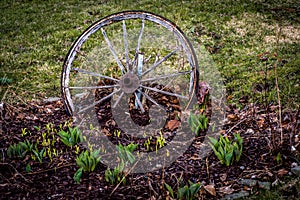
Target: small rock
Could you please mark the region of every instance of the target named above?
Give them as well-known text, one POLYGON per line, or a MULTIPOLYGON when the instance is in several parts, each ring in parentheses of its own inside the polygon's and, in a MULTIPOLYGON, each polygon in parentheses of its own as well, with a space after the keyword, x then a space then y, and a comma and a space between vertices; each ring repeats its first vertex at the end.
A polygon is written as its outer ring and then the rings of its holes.
POLYGON ((271 188, 271 183, 269 182, 264 182, 258 181, 259 188, 265 189, 266 190, 270 190, 271 188))
POLYGON ((233 199, 239 199, 244 197, 249 196, 250 193, 246 191, 243 190, 241 191, 240 192, 227 195, 225 195, 222 199, 222 200, 233 199))
POLYGON ((252 129, 247 129, 246 132, 246 134, 254 134, 254 130, 252 129))
POLYGON ((300 176, 300 166, 296 166, 298 167, 295 167, 291 169, 292 173, 297 174, 295 175, 300 176))
POLYGON ((245 185, 251 187, 255 186, 257 184, 257 180, 249 179, 241 179, 239 182, 239 184, 245 185))
POLYGON ((294 162, 291 164, 291 168, 297 167, 299 165, 295 162, 294 162))
POLYGON ((244 166, 240 166, 240 169, 243 170, 246 168, 244 166))

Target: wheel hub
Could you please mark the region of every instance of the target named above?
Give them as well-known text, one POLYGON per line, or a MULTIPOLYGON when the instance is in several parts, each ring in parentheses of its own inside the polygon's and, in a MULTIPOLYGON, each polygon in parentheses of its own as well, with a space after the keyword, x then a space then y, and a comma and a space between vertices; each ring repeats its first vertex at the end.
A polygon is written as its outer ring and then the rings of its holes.
POLYGON ((126 93, 131 93, 135 92, 138 88, 140 83, 138 76, 130 72, 126 73, 120 80, 120 84, 122 91, 124 91, 126 93))

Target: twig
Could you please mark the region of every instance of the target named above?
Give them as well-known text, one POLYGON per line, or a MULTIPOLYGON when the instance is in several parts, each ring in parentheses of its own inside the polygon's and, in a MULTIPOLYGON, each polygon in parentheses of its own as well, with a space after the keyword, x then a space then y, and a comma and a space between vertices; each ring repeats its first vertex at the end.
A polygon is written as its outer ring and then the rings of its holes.
POLYGON ((152 186, 150 179, 148 182, 150 190, 154 192, 155 196, 157 196, 158 198, 159 195, 154 189, 152 186))
POLYGON ((29 175, 39 174, 42 173, 55 170, 60 169, 66 167, 72 166, 76 164, 72 163, 70 164, 64 165, 53 168, 48 169, 44 170, 42 170, 34 172, 26 173, 29 175))
POLYGON ((208 156, 206 159, 206 168, 208 179, 210 179, 209 167, 208 156))
POLYGON ((7 94, 10 87, 10 85, 5 92, 1 100, 1 102, 3 102, 6 96, 6 94, 7 94))
MULTIPOLYGON (((274 65, 275 79, 277 94, 279 110, 279 117, 280 133, 281 140, 280 142, 282 145, 283 141, 282 118, 282 110, 281 106, 280 91, 278 83, 277 65, 277 63, 276 61, 274 65)), ((279 27, 278 36, 277 34, 276 49, 276 53, 278 57, 278 52, 279 40, 281 33, 281 27, 279 27)), ((278 59, 277 60, 278 62, 278 59)))

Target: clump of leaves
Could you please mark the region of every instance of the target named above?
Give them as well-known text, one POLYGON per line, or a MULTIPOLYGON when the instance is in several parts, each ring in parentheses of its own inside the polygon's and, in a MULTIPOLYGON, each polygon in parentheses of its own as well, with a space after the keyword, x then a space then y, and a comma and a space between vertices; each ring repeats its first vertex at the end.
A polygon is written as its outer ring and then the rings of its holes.
POLYGON ((190 116, 188 120, 188 123, 192 131, 193 132, 198 136, 200 131, 203 131, 207 129, 208 123, 208 119, 205 115, 201 114, 195 115, 197 114, 190 113, 190 116))
POLYGON ((135 160, 135 156, 133 154, 134 150, 139 146, 136 144, 131 143, 130 145, 124 146, 121 144, 117 145, 116 147, 118 151, 119 155, 120 161, 117 166, 112 169, 108 168, 105 172, 105 180, 109 183, 113 185, 114 184, 116 184, 120 182, 125 183, 126 181, 124 171, 128 163, 133 164, 135 160))
POLYGON ((81 131, 77 128, 79 127, 73 127, 75 128, 69 127, 68 132, 67 132, 63 130, 59 131, 58 134, 59 135, 61 140, 66 146, 71 147, 81 142, 83 142, 83 137, 81 131))
MULTIPOLYGON (((199 183, 194 183, 190 181, 189 182, 189 186, 187 185, 184 186, 179 188, 178 189, 176 193, 176 197, 178 199, 182 199, 191 200, 196 198, 199 191, 201 187, 201 184, 199 183)), ((169 192, 170 196, 173 198, 175 198, 174 190, 173 190, 171 186, 166 183, 165 182, 165 186, 169 192)))
POLYGON ((45 148, 43 148, 39 151, 37 148, 32 150, 35 156, 39 161, 41 164, 42 162, 42 160, 44 156, 46 156, 45 148))
POLYGON ((100 160, 99 154, 100 152, 99 150, 91 151, 85 150, 87 151, 82 152, 76 159, 76 164, 80 167, 75 173, 73 179, 78 183, 80 182, 81 178, 83 172, 90 172, 94 171, 95 167, 96 167, 100 160))
POLYGON ((26 154, 28 152, 32 151, 33 145, 34 144, 30 143, 27 139, 25 142, 18 142, 20 143, 10 145, 7 150, 7 154, 10 158, 15 157, 19 157, 23 158, 26 154))
POLYGON ((233 140, 229 140, 228 136, 222 137, 224 136, 220 135, 219 141, 214 138, 210 137, 208 137, 210 141, 209 144, 213 150, 218 159, 220 160, 221 164, 226 164, 224 165, 228 166, 232 164, 234 160, 238 162, 239 161, 242 154, 243 144, 243 140, 240 136, 240 134, 236 134, 235 132, 234 137, 234 139, 233 140))
POLYGON ((99 155, 100 151, 99 150, 91 151, 85 150, 87 151, 82 152, 78 157, 77 155, 76 161, 77 165, 81 168, 84 170, 82 171, 89 172, 94 171, 95 168, 98 163, 99 163, 100 159, 99 155))
POLYGON ((126 182, 125 176, 124 175, 124 171, 123 173, 125 166, 123 159, 117 166, 113 169, 108 168, 105 172, 105 180, 109 183, 113 185, 118 183, 121 182, 125 184, 126 182))
POLYGON ((135 160, 135 156, 133 154, 134 150, 139 146, 136 144, 130 143, 132 144, 126 145, 128 146, 124 146, 121 144, 117 145, 116 147, 118 151, 120 159, 124 161, 126 163, 124 164, 128 163, 128 161, 132 164, 135 160))

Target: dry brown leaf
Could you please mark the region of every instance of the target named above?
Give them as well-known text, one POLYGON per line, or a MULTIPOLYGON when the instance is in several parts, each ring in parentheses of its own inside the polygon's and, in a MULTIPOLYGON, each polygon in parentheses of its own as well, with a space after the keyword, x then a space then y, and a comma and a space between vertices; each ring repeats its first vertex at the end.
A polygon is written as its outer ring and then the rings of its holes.
POLYGON ((278 176, 282 177, 283 176, 287 174, 289 172, 285 169, 282 169, 278 170, 277 174, 278 172, 278 176))
POLYGON ((227 116, 228 120, 234 122, 232 121, 237 121, 238 120, 238 116, 235 114, 228 114, 227 116))
POLYGON ((214 185, 208 185, 204 186, 204 189, 210 194, 214 196, 216 196, 216 191, 214 185))
POLYGON ((167 127, 168 129, 172 131, 179 127, 180 123, 178 120, 170 120, 169 122, 168 120, 167 127))

